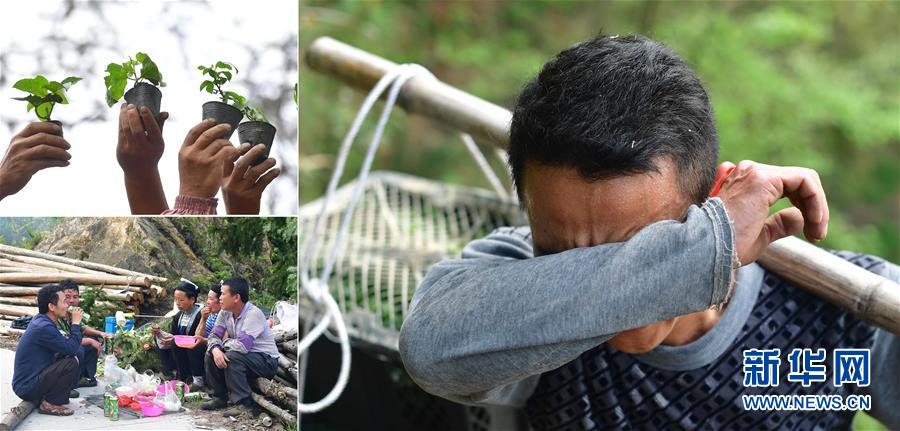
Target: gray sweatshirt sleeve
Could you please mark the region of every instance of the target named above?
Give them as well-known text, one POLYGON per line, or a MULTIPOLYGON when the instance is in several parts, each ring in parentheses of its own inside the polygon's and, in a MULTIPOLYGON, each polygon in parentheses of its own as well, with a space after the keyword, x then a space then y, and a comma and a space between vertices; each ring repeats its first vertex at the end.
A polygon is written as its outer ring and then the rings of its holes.
MULTIPOLYGON (((875 335, 875 340, 872 348, 870 366, 872 367, 871 382, 870 386, 864 389, 872 396, 872 409, 868 413, 881 422, 889 429, 900 429, 900 375, 900 337, 882 328, 877 328, 875 335)), ((900 284, 900 267, 890 262, 886 262, 886 267, 881 276, 900 284)))
POLYGON ((416 291, 400 335, 400 353, 406 369, 417 384, 430 393, 459 402, 522 406, 533 391, 541 373, 560 367, 623 330, 658 322, 725 303, 730 293, 734 255, 733 231, 721 200, 713 197, 701 207, 691 206, 685 222, 663 221, 647 226, 628 241, 575 249, 534 259, 528 229, 504 228, 465 247, 462 259, 445 261, 433 266, 416 291))

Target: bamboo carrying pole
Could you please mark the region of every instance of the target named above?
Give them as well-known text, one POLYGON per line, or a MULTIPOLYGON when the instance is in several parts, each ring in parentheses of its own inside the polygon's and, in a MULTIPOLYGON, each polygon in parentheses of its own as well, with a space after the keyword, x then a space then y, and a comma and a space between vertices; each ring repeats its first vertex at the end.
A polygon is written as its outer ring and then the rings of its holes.
MULTIPOLYGON (((900 285, 855 266, 810 244, 795 238, 785 238, 772 244, 759 260, 761 264, 810 291, 872 323, 900 335, 900 285)), ((398 103, 408 111, 423 115, 488 141, 500 148, 506 148, 512 114, 508 110, 439 82, 422 76, 409 80, 400 93, 398 103)), ((369 90, 395 63, 328 37, 321 37, 311 42, 304 59, 311 69, 330 76, 358 89, 369 90)))

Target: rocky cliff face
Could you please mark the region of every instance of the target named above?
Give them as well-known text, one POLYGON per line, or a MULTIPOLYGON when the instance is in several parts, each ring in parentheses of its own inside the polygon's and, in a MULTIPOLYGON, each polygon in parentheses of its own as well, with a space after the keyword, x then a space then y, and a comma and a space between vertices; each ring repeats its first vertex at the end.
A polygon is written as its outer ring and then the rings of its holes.
POLYGON ((164 276, 176 281, 180 276, 191 279, 212 277, 211 273, 191 249, 171 221, 165 218, 134 218, 130 217, 102 218, 83 217, 64 219, 45 235, 34 250, 61 255, 71 258, 97 262, 146 273, 164 276))

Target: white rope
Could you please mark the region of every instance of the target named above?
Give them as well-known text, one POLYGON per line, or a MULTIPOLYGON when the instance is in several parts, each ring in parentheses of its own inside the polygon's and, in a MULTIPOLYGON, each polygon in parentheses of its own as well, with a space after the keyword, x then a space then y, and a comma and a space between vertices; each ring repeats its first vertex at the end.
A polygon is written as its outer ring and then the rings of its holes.
POLYGON ((472 137, 468 134, 462 132, 461 137, 468 150, 475 160, 477 164, 485 175, 497 194, 501 196, 502 198, 507 199, 509 195, 503 186, 496 174, 490 166, 484 155, 480 150, 472 137))
POLYGON ((322 202, 322 206, 304 246, 300 264, 300 278, 304 291, 313 301, 326 307, 326 311, 320 322, 298 343, 298 354, 303 354, 310 346, 325 330, 334 318, 341 349, 341 366, 337 382, 331 391, 320 401, 308 405, 298 399, 298 413, 312 413, 317 412, 333 404, 340 396, 346 386, 349 375, 351 355, 349 341, 344 320, 339 307, 328 289, 328 282, 349 227, 352 214, 359 200, 386 125, 403 85, 411 78, 419 76, 427 76, 433 78, 432 74, 419 65, 407 64, 398 66, 384 75, 366 97, 340 148, 334 171, 322 202), (341 178, 350 148, 366 116, 390 84, 390 91, 370 143, 362 166, 353 189, 353 194, 343 216, 339 230, 326 261, 323 270, 315 280, 310 277, 310 259, 325 216, 325 212, 341 178))

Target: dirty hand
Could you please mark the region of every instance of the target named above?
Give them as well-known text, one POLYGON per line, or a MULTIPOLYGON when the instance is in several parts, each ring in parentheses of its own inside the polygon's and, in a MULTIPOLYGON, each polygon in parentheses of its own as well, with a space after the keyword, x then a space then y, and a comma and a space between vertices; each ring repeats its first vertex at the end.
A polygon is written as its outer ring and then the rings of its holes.
POLYGON ((252 163, 264 155, 266 147, 263 143, 252 147, 248 143, 244 143, 237 154, 231 159, 225 161, 223 172, 224 176, 223 195, 227 214, 233 214, 254 215, 259 214, 261 197, 264 190, 281 172, 279 168, 274 168, 277 161, 273 158, 269 158, 252 167, 252 163))
POLYGON ((762 254, 770 243, 803 230, 805 237, 813 243, 823 240, 827 233, 829 213, 825 194, 817 173, 813 170, 804 168, 772 166, 745 160, 736 165, 726 162, 719 166, 718 175, 722 183, 718 196, 724 203, 733 224, 737 255, 743 265, 753 262, 762 254), (769 210, 781 197, 787 197, 794 206, 768 216, 769 210))
POLYGON ((83 315, 83 310, 79 307, 75 306, 71 313, 72 317, 71 324, 76 325, 80 325, 83 315))
POLYGON ((151 326, 151 331, 154 335, 158 335, 160 332, 160 331, 159 327, 153 326, 151 326))
POLYGON ((61 130, 58 125, 48 122, 34 122, 29 124, 11 140, 10 144, 0 164, 0 200, 21 190, 36 172, 51 167, 64 167, 69 165, 71 156, 67 150, 72 147, 65 139, 57 135, 61 130))
POLYGON ((238 151, 228 140, 220 137, 232 127, 227 124, 215 125, 215 121, 207 119, 201 122, 189 131, 179 152, 180 195, 208 199, 215 196, 222 184, 222 173, 221 168, 226 160, 231 160, 238 151))
POLYGON ((225 353, 220 349, 222 348, 213 349, 213 355, 214 361, 217 367, 221 369, 227 368, 228 364, 228 359, 225 353))

